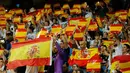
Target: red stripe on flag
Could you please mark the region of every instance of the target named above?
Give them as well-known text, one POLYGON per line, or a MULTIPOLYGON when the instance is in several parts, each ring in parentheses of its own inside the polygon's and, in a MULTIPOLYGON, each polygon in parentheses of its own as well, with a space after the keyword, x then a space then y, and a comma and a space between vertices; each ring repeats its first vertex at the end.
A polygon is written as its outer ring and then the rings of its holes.
POLYGON ((16 60, 8 63, 7 66, 8 69, 14 69, 21 66, 26 66, 28 63, 28 66, 41 66, 46 65, 50 65, 49 60, 50 62, 50 58, 34 58, 36 59, 24 60, 16 60), (31 65, 29 65, 29 64, 30 64, 31 65))

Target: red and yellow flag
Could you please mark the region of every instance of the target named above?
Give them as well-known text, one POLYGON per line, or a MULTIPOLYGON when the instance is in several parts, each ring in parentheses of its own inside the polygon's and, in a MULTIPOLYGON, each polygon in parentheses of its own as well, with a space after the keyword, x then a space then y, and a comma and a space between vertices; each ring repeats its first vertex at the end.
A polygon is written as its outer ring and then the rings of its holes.
POLYGON ((41 19, 42 15, 42 12, 40 10, 38 13, 37 11, 36 18, 36 22, 37 22, 41 19))
POLYGON ((3 14, 7 13, 4 11, 6 10, 0 10, 0 15, 3 14))
POLYGON ((128 73, 130 70, 130 55, 124 55, 120 56, 117 56, 112 59, 112 62, 111 71, 116 70, 116 68, 120 68, 120 72, 121 71, 124 73, 128 73))
POLYGON ((47 30, 42 28, 40 32, 37 34, 37 38, 44 37, 47 35, 47 30))
POLYGON ((57 10, 57 12, 56 10, 54 14, 57 16, 58 15, 64 14, 64 11, 62 10, 57 10))
POLYGON ((69 4, 64 4, 62 8, 65 9, 69 9, 70 8, 69 4))
POLYGON ((23 10, 21 9, 14 9, 15 14, 23 14, 23 10))
POLYGON ((110 27, 110 32, 113 33, 120 33, 122 29, 122 24, 118 24, 114 25, 116 24, 111 24, 110 27))
POLYGON ((89 27, 88 25, 88 30, 91 31, 95 31, 99 28, 98 27, 96 22, 90 22, 89 27))
POLYGON ((14 17, 13 20, 14 23, 20 23, 21 22, 21 18, 18 16, 16 17, 14 17))
POLYGON ((61 29, 62 29, 60 25, 56 26, 52 26, 52 27, 51 33, 53 34, 58 33, 60 33, 61 29))
POLYGON ((5 17, 8 19, 12 18, 13 15, 11 13, 7 13, 6 12, 5 17))
POLYGON ((103 25, 102 24, 100 17, 96 17, 96 21, 97 21, 99 27, 102 28, 103 25))
POLYGON ((6 26, 6 24, 7 22, 5 17, 0 17, 0 26, 6 26))
POLYGON ((73 8, 77 8, 80 9, 81 7, 81 5, 79 4, 75 4, 74 3, 73 8))
POLYGON ((15 35, 15 39, 16 39, 20 42, 21 42, 25 41, 27 33, 27 30, 25 29, 17 29, 15 35))
POLYGON ((27 15, 23 17, 23 22, 27 22, 32 21, 33 17, 32 15, 27 15))
POLYGON ((25 23, 21 23, 19 24, 18 25, 18 29, 25 29, 25 23))
POLYGON ((68 60, 69 65, 77 64, 78 66, 82 67, 86 66, 86 68, 88 71, 93 70, 100 70, 100 65, 101 59, 98 54, 98 49, 96 48, 90 48, 92 49, 87 49, 83 50, 73 49, 72 55, 70 57, 69 62, 68 60), (85 56, 84 52, 88 52, 87 53, 85 56))
POLYGON ((51 4, 45 4, 44 8, 51 8, 51 4))
POLYGON ((17 43, 12 44, 12 48, 10 52, 11 53, 8 61, 7 68, 10 69, 14 69, 21 66, 38 66, 51 65, 51 60, 52 54, 51 56, 52 49, 51 51, 52 45, 52 43, 51 38, 40 38, 38 39, 32 40, 23 42, 17 43))

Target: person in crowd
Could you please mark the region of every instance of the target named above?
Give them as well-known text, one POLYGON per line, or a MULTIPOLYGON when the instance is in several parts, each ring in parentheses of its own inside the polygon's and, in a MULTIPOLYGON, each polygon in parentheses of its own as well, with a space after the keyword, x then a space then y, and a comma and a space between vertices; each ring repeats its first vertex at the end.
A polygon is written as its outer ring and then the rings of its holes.
POLYGON ((121 40, 118 36, 115 40, 115 42, 113 50, 114 50, 113 57, 117 56, 122 55, 122 47, 121 40))
POLYGON ((70 47, 69 49, 67 42, 68 44, 67 39, 67 37, 63 36, 62 37, 61 41, 59 42, 55 39, 57 38, 56 35, 54 39, 55 41, 56 47, 58 51, 57 55, 54 62, 54 73, 62 73, 63 71, 62 67, 63 68, 62 66, 66 63, 67 63, 67 62, 69 58, 69 51, 70 47))
POLYGON ((101 72, 99 73, 106 73, 107 71, 107 67, 106 69, 107 65, 109 56, 109 53, 108 53, 106 45, 102 45, 101 47, 100 56, 102 59, 101 68, 101 72))
POLYGON ((36 34, 34 32, 34 27, 29 27, 28 29, 27 40, 32 40, 36 38, 36 34))
POLYGON ((77 66, 79 65, 74 64, 72 67, 72 70, 68 73, 85 73, 77 66))
POLYGON ((130 55, 130 46, 128 44, 124 44, 123 47, 122 51, 122 55, 130 55))
POLYGON ((3 60, 3 58, 0 58, 0 73, 6 73, 6 66, 3 60))

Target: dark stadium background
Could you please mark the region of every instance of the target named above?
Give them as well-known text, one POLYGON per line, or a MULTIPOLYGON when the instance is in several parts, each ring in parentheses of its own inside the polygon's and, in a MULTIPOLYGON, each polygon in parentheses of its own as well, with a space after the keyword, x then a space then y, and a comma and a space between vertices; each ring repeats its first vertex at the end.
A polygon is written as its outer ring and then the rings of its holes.
MULTIPOLYGON (((94 7, 95 2, 99 1, 103 1, 101 0, 0 0, 0 4, 4 5, 8 8, 13 8, 17 5, 15 4, 20 4, 20 7, 23 8, 29 8, 33 6, 34 7, 39 8, 43 7, 45 3, 49 3, 54 4, 58 2, 61 4, 68 3, 71 5, 75 3, 81 3, 86 1, 90 7, 94 7)), ((110 5, 111 6, 115 9, 116 9, 116 10, 125 8, 129 7, 128 4, 130 4, 130 0, 111 0, 110 5)))

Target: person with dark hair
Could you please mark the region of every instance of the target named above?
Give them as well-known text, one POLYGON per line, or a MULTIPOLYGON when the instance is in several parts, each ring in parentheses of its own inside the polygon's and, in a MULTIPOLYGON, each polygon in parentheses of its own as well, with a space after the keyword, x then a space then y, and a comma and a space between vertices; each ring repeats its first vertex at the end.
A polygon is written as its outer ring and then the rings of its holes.
POLYGON ((124 44, 122 50, 123 55, 130 55, 130 46, 128 44, 124 44))
POLYGON ((36 34, 34 34, 34 26, 33 28, 32 26, 28 28, 27 40, 30 40, 31 38, 31 40, 36 38, 36 34))
POLYGON ((69 56, 69 54, 70 48, 68 47, 67 36, 63 35, 65 36, 61 36, 62 38, 62 40, 58 42, 58 40, 56 40, 57 36, 56 35, 54 39, 56 46, 56 47, 58 51, 58 52, 55 59, 54 64, 54 73, 63 73, 63 69, 62 68, 64 64, 68 62, 69 56))
POLYGON ((83 72, 79 67, 79 66, 75 64, 72 66, 72 70, 68 73, 83 73, 83 72))

